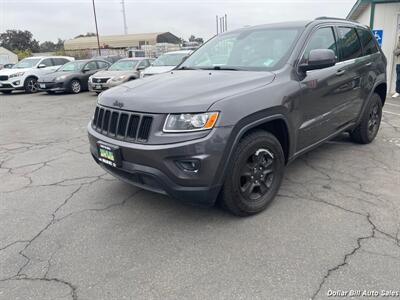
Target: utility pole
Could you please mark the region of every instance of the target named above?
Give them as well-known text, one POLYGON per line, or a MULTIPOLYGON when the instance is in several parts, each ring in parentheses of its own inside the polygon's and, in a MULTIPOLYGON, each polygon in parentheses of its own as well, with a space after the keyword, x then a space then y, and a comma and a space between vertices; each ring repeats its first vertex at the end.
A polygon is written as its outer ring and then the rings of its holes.
POLYGON ((101 52, 99 38, 98 30, 97 19, 96 15, 95 4, 94 0, 92 0, 94 16, 96 31, 97 40, 98 48, 98 52, 99 56, 101 56, 101 52))
POLYGON ((220 33, 226 32, 228 27, 227 22, 227 14, 223 15, 225 16, 219 17, 220 16, 216 15, 216 34, 218 35, 220 33))
POLYGON ((128 33, 128 29, 126 19, 125 3, 125 1, 123 0, 121 0, 122 10, 123 17, 124 27, 124 34, 127 35, 128 33))
POLYGON ((219 34, 218 21, 219 18, 217 14, 216 17, 216 34, 218 35, 219 34))
POLYGON ((227 14, 225 14, 225 31, 227 31, 228 30, 227 25, 227 14))

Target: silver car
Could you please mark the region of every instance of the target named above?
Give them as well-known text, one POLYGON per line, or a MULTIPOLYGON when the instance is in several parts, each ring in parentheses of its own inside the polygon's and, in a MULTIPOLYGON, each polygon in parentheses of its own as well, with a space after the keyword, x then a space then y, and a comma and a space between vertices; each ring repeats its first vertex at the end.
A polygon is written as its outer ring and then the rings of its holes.
POLYGON ((144 57, 138 58, 127 58, 121 59, 113 64, 106 70, 101 71, 96 73, 89 78, 89 90, 98 93, 109 88, 116 86, 128 81, 136 79, 140 77, 140 72, 150 66, 153 59, 144 57))

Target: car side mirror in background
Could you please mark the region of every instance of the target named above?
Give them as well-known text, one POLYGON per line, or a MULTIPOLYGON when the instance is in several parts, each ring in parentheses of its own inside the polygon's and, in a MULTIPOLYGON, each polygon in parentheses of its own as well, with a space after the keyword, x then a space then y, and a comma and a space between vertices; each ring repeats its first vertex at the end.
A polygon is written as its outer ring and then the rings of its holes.
POLYGON ((302 72, 305 72, 311 70, 321 69, 333 66, 336 64, 336 57, 334 51, 330 49, 315 49, 310 51, 309 55, 308 62, 300 65, 299 67, 302 72))
POLYGON ((37 68, 45 68, 48 67, 44 64, 39 64, 37 68))
POLYGON ((137 69, 139 71, 143 70, 146 68, 143 66, 138 66, 137 69))

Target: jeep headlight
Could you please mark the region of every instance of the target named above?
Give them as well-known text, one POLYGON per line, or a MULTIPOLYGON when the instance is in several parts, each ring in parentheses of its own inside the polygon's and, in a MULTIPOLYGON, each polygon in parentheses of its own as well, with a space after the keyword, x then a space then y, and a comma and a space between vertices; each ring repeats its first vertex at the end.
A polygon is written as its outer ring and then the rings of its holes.
POLYGON ((17 72, 19 73, 14 73, 10 75, 9 74, 9 78, 19 77, 24 75, 24 72, 17 72))
POLYGON ((165 122, 163 130, 165 132, 188 132, 195 131, 208 130, 213 128, 218 118, 219 112, 205 112, 207 113, 185 114, 169 114, 165 122))

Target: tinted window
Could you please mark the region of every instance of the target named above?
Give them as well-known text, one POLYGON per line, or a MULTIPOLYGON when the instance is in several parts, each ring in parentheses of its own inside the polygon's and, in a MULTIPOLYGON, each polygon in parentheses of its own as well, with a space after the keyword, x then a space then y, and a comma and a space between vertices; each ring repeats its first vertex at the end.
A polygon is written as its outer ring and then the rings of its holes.
POLYGON ((94 61, 87 63, 84 68, 86 70, 96 70, 98 69, 97 65, 95 61, 94 61))
POLYGON ((146 61, 148 60, 144 60, 140 62, 139 67, 144 67, 145 68, 149 66, 148 62, 146 61))
POLYGON ((105 62, 101 61, 97 61, 97 63, 100 69, 104 69, 109 67, 109 64, 105 62))
POLYGON ((47 67, 53 66, 53 63, 51 58, 48 58, 44 59, 39 63, 42 64, 46 65, 46 67, 47 67))
POLYGON ((361 41, 363 47, 363 51, 364 55, 369 55, 378 52, 378 48, 376 44, 373 36, 371 32, 368 30, 357 28, 357 32, 361 41))
POLYGON ((309 54, 311 50, 320 49, 330 49, 334 51, 336 56, 338 56, 337 53, 337 47, 332 27, 325 27, 319 29, 313 33, 306 47, 302 60, 302 62, 307 62, 309 55, 309 54))
POLYGON ((62 58, 53 58, 54 65, 59 66, 66 64, 68 62, 70 62, 66 59, 62 58))
POLYGON ((361 46, 355 29, 354 28, 346 27, 338 27, 340 44, 341 46, 342 61, 351 59, 356 58, 362 56, 361 46))

